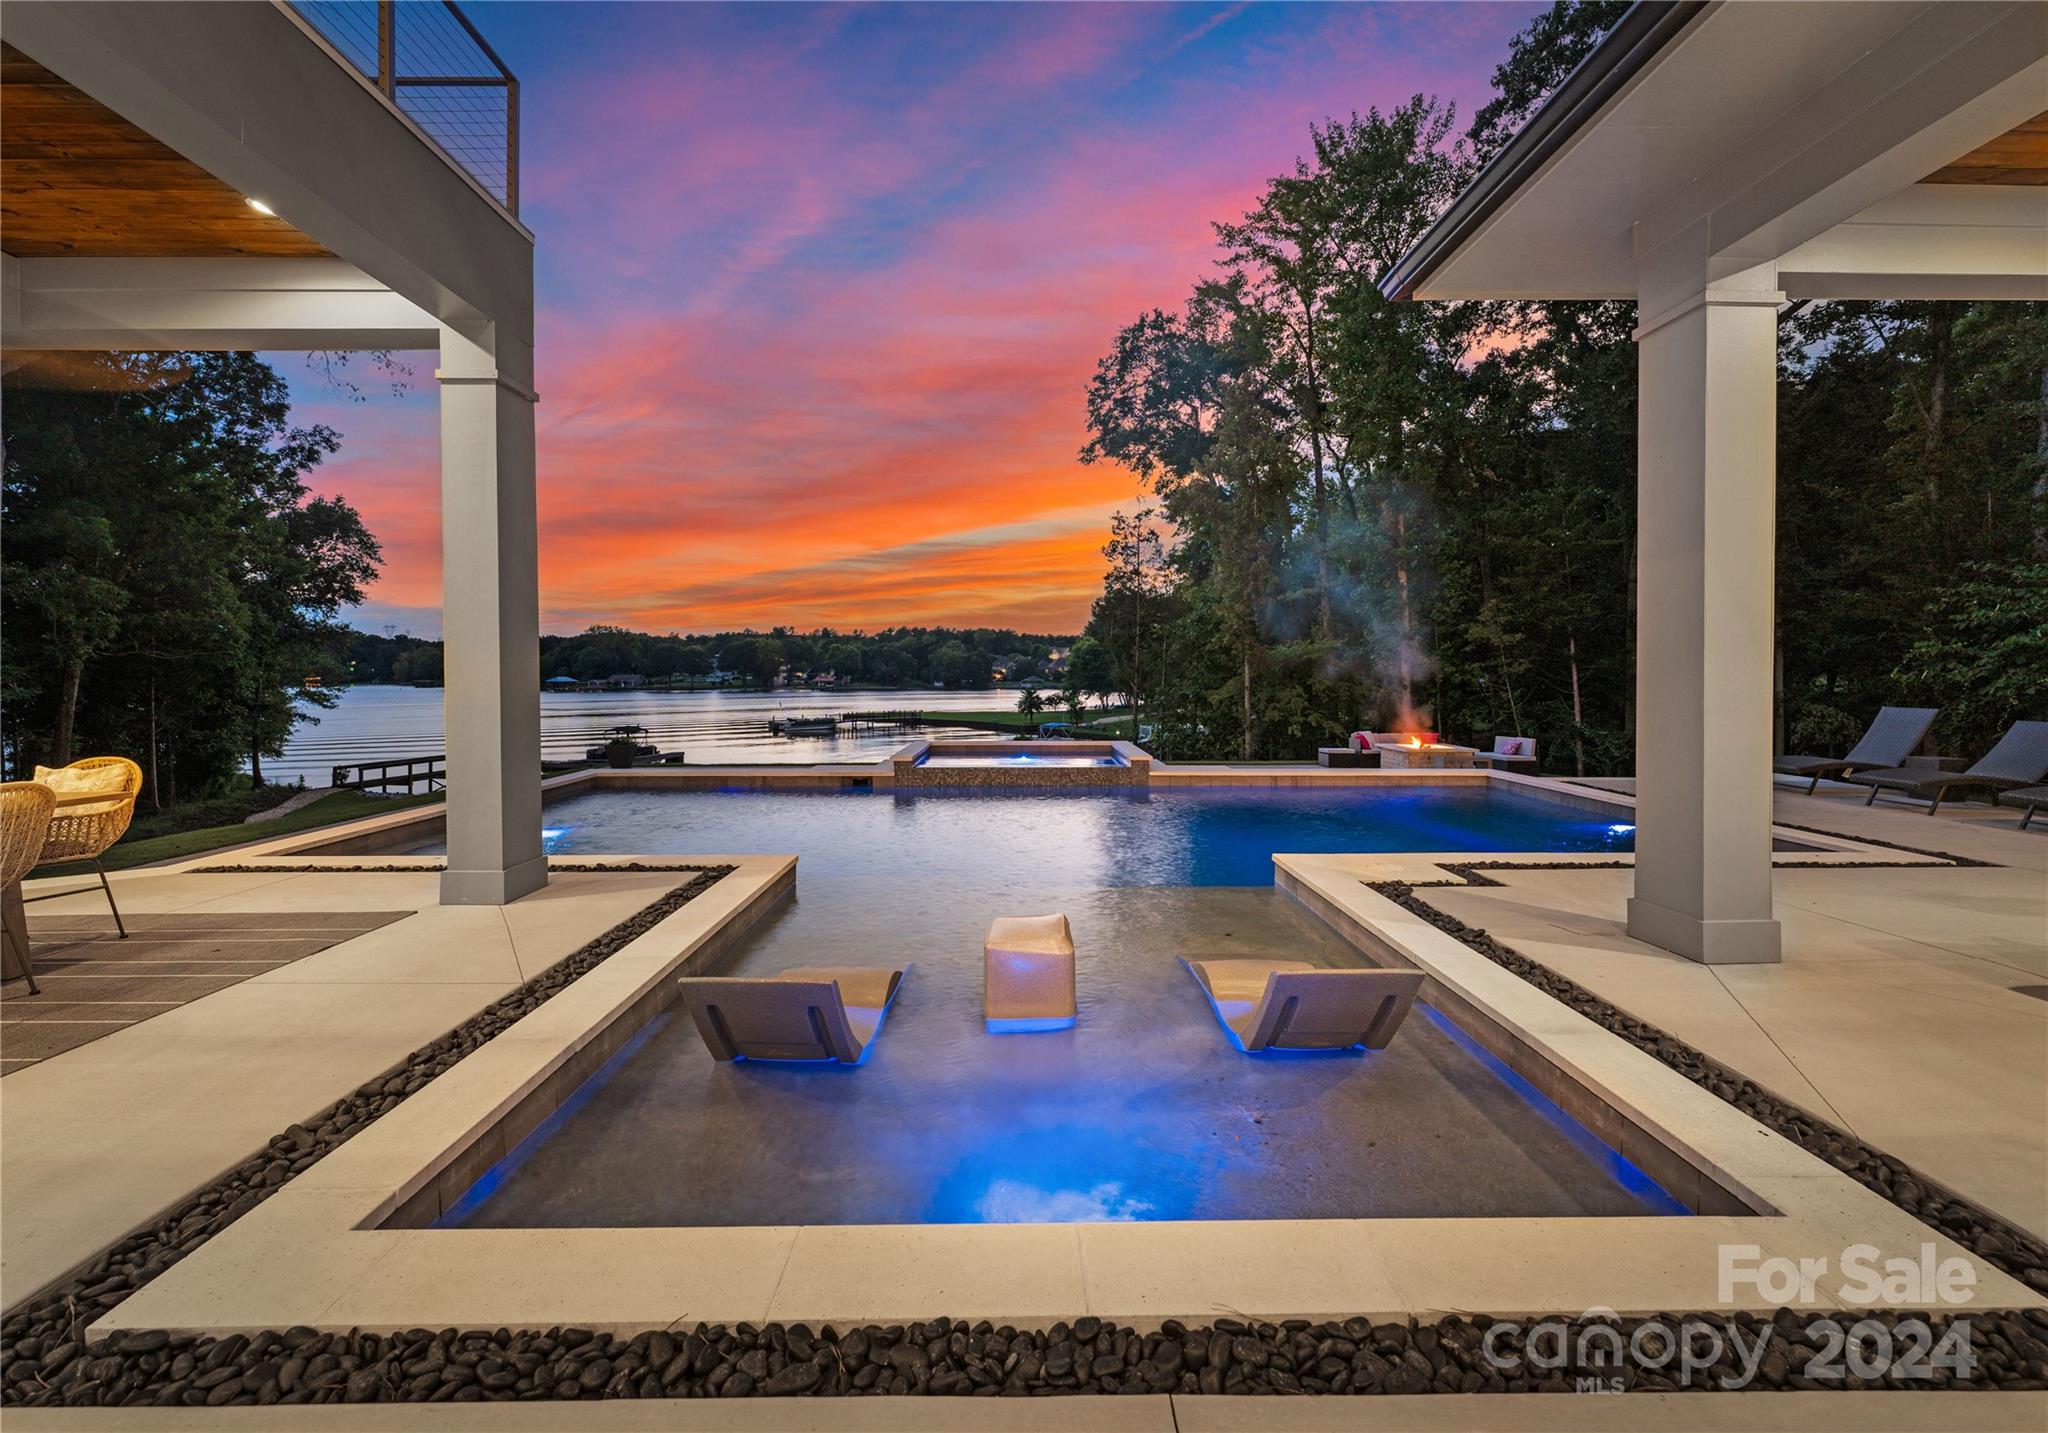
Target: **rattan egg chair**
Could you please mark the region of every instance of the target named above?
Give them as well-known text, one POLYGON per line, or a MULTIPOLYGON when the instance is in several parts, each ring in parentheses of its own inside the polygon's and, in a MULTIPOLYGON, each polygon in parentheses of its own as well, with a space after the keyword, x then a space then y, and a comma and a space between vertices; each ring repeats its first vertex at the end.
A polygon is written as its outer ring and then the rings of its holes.
MULTIPOLYGON (((101 771, 116 767, 124 769, 125 778, 119 787, 70 799, 59 789, 58 804, 50 820, 49 835, 37 867, 90 861, 97 873, 121 938, 128 936, 99 857, 127 832, 142 785, 142 769, 124 756, 88 757, 52 772, 38 767, 39 782, 67 772, 101 771)), ((41 894, 30 899, 40 900, 78 893, 70 891, 41 894)))
MULTIPOLYGON (((48 786, 32 781, 0 783, 0 891, 15 885, 38 863, 45 845, 56 795, 48 786)), ((40 993, 33 974, 32 959, 25 939, 18 941, 10 924, 0 936, 16 952, 31 995, 40 993)))

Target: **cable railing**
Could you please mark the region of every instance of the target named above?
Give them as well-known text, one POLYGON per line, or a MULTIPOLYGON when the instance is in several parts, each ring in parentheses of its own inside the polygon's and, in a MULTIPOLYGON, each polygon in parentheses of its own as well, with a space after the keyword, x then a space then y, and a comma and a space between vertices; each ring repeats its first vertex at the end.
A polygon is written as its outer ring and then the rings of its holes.
POLYGON ((449 158, 516 217, 518 210, 519 128, 519 82, 454 0, 289 0, 290 6, 353 67, 417 125, 449 158))

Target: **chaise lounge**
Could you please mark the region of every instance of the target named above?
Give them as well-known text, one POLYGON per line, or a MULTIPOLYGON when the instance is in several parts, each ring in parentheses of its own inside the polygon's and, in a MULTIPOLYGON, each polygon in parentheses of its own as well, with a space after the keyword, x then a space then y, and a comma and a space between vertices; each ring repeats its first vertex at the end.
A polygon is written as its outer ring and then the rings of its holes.
POLYGON ((1995 792, 2030 787, 2048 778, 2048 721, 2017 721, 1984 757, 1962 773, 1908 767, 1851 773, 1846 780, 1872 788, 1865 804, 1871 805, 1881 791, 1893 791, 1930 801, 1928 815, 1937 811, 1950 790, 1961 788, 1987 788, 1995 792))
POLYGON ((711 1054, 720 1061, 836 1062, 848 1066, 864 1063, 903 978, 904 970, 834 967, 799 967, 771 977, 692 977, 678 981, 680 994, 711 1054))
POLYGON ((2001 804, 2024 810, 2018 829, 2024 830, 2029 827, 2037 809, 2048 804, 2048 785, 2038 785, 2004 792, 1997 798, 2001 804))
POLYGON ((1840 778, 1853 771, 1873 769, 1903 769, 1906 759, 1921 745, 1939 709, 1883 707, 1857 744, 1842 759, 1802 755, 1780 755, 1773 758, 1773 774, 1809 778, 1808 794, 1814 793, 1821 778, 1840 778))
POLYGON ((1200 985, 1227 1034, 1239 1051, 1383 1049, 1392 1040, 1419 992, 1425 976, 1419 971, 1392 969, 1322 969, 1301 961, 1260 958, 1200 958, 1183 956, 1182 961, 1200 985))

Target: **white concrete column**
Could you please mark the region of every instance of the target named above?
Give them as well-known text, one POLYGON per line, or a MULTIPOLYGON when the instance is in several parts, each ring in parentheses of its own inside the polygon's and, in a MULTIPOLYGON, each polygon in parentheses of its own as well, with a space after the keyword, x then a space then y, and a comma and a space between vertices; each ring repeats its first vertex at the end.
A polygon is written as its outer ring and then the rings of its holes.
POLYGON ((489 345, 444 326, 439 370, 442 435, 443 609, 448 782, 447 865, 440 892, 443 904, 505 904, 546 884, 548 872, 541 845, 537 547, 534 394, 529 384, 530 364, 502 364, 489 345))
POLYGON ((1772 917, 1770 740, 1774 585, 1776 292, 1766 270, 1737 276, 1644 312, 1639 332, 1637 863, 1627 928, 1634 937, 1705 963, 1772 962, 1780 958, 1780 927, 1772 917))

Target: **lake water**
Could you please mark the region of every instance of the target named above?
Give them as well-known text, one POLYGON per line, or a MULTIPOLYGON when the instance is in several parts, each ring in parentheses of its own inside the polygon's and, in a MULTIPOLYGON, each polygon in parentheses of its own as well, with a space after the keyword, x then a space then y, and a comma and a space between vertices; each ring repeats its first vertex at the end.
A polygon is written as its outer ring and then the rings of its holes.
MULTIPOLYGON (((902 733, 791 739, 769 733, 767 722, 776 717, 896 710, 1014 710, 1017 690, 952 691, 915 689, 846 692, 761 691, 538 693, 544 757, 551 760, 578 758, 611 727, 630 723, 648 728, 647 740, 665 752, 684 751, 690 763, 802 764, 871 760, 903 745, 910 737, 902 733)), ((313 713, 319 720, 300 727, 282 759, 264 763, 267 778, 325 786, 335 764, 392 760, 445 752, 443 690, 364 685, 344 690, 337 708, 313 713)), ((960 734, 967 729, 933 727, 918 735, 960 734)))

